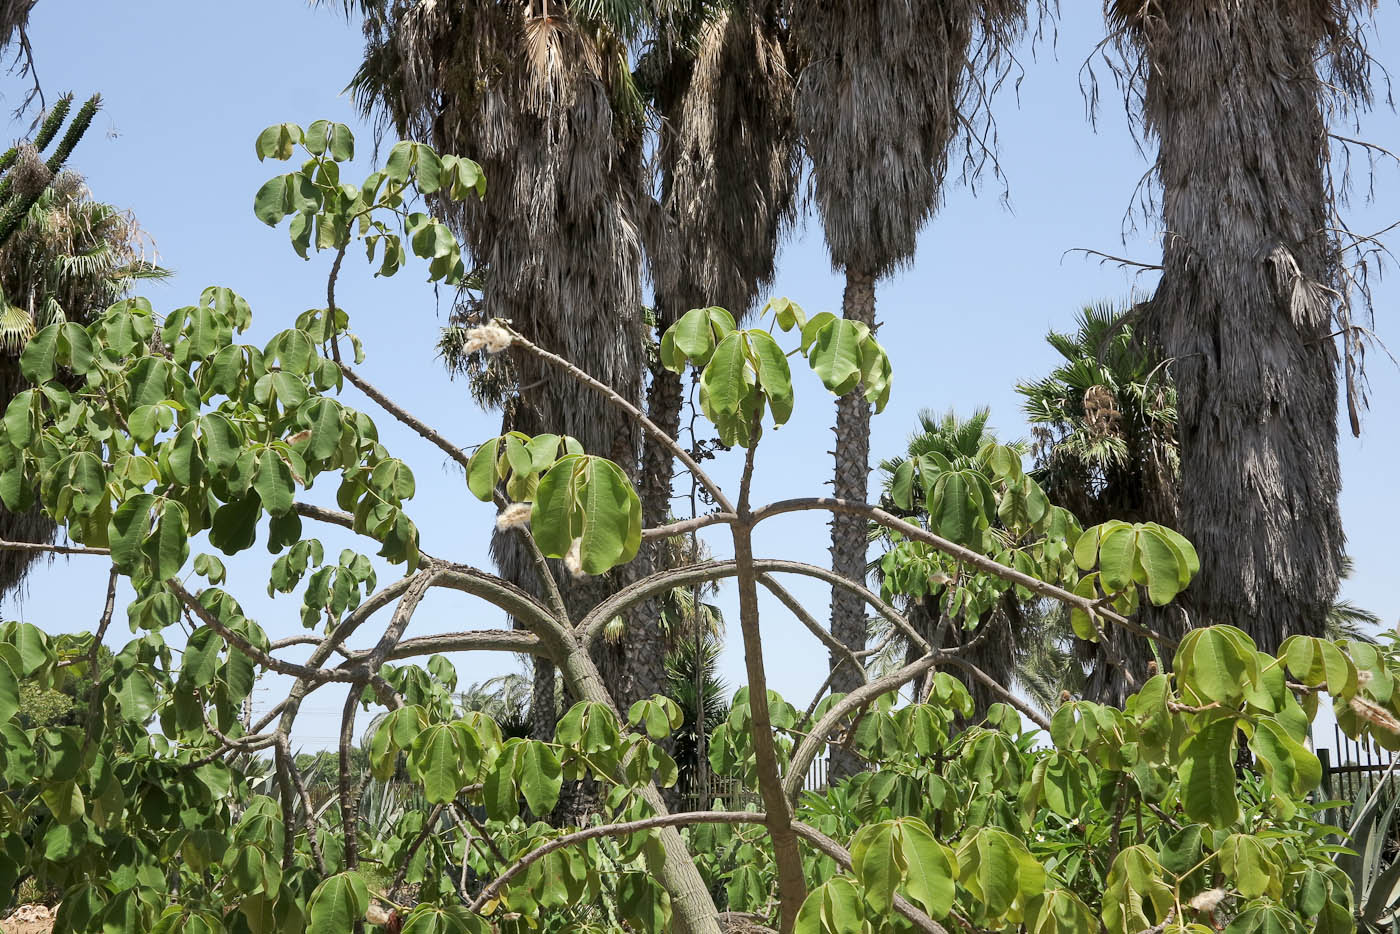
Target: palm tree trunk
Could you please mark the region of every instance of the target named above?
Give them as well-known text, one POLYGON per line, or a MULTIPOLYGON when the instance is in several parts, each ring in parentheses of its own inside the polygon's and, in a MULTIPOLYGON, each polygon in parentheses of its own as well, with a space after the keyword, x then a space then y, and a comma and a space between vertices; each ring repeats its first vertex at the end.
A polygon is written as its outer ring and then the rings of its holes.
MULTIPOLYGON (((858 387, 837 402, 835 464, 833 494, 838 498, 864 503, 868 495, 870 422, 870 407, 863 395, 863 387, 858 387)), ((863 582, 867 572, 868 532, 864 521, 856 516, 836 515, 831 522, 832 536, 831 553, 833 571, 853 581, 863 582)), ((867 639, 866 608, 860 597, 845 588, 833 586, 831 602, 831 631, 835 638, 853 651, 864 651, 867 639)), ((847 268, 843 301, 843 317, 873 327, 875 319, 874 276, 847 268)), ((848 693, 860 684, 859 674, 833 655, 831 688, 833 693, 848 693)), ((832 747, 830 768, 833 781, 854 774, 859 768, 859 762, 851 753, 832 747)))
POLYGON ((1327 610, 1337 592, 1343 543, 1338 504, 1336 349, 1329 335, 1335 256, 1327 235, 1327 138, 1315 54, 1325 26, 1299 4, 1161 5, 1177 14, 1148 20, 1143 29, 1148 71, 1144 109, 1160 144, 1159 160, 1166 234, 1162 278, 1148 315, 1149 326, 1171 363, 1179 394, 1182 530, 1202 554, 1202 570, 1187 593, 1192 625, 1231 623, 1251 634, 1264 652, 1272 652, 1291 632, 1322 636, 1327 610))
MULTIPOLYGON (((47 543, 52 542, 57 526, 36 504, 29 509, 19 512, 13 512, 0 505, 0 540, 20 542, 47 543)), ((8 597, 18 590, 30 570, 40 557, 40 553, 7 550, 0 553, 0 597, 8 597)), ((13 398, 29 386, 20 373, 17 357, 6 354, 0 361, 0 413, 7 409, 13 398)))

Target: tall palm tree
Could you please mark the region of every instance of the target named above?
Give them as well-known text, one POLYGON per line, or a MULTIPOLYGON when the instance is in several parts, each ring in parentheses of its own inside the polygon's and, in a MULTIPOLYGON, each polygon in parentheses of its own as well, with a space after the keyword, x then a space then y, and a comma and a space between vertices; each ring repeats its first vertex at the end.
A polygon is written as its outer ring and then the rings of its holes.
MULTIPOLYGON (((942 629, 941 647, 952 648, 967 643, 963 656, 1003 685, 1011 682, 1024 641, 1025 617, 1013 591, 1008 591, 1000 601, 974 619, 951 619, 941 627, 946 591, 940 585, 924 596, 896 598, 912 625, 931 643, 942 629)), ((882 461, 879 465, 887 510, 902 513, 887 496, 896 471, 906 459, 934 453, 944 456, 956 470, 971 468, 984 471, 990 481, 993 473, 980 454, 985 444, 998 442, 994 430, 987 426, 991 410, 983 406, 964 419, 951 410, 939 415, 927 409, 919 412, 919 428, 910 436, 905 455, 882 461)), ((888 640, 887 663, 903 664, 914 661, 921 652, 905 638, 897 634, 888 640)), ((979 716, 997 699, 979 682, 968 680, 967 684, 979 716)), ((889 633, 887 622, 877 619, 872 633, 882 642, 889 633)), ((916 687, 915 694, 922 698, 933 675, 931 671, 916 687)), ((921 525, 925 517, 920 509, 902 516, 921 525)), ((878 561, 870 567, 875 576, 880 574, 878 561)), ((877 540, 888 541, 883 534, 876 533, 877 540)))
MULTIPOLYGON (((1134 332, 1141 308, 1100 303, 1082 308, 1070 333, 1051 331, 1046 340, 1064 360, 1044 379, 1017 384, 1034 437, 1035 477, 1054 503, 1071 510, 1086 528, 1112 519, 1158 522, 1175 528, 1179 493, 1176 430, 1176 390, 1160 357, 1144 346, 1134 332)), ((1058 662, 1045 655, 1043 664, 1086 673, 1071 693, 1109 702, 1121 701, 1126 695, 1125 683, 1109 660, 1116 658, 1141 678, 1154 654, 1143 638, 1111 626, 1099 644, 1065 637, 1062 644, 1075 652, 1078 660, 1058 662)), ((1174 633, 1182 627, 1177 610, 1144 605, 1139 611, 1153 630, 1174 633)))
POLYGON ((1369 102, 1369 62, 1360 35, 1375 5, 1367 0, 1277 0, 1267 3, 1187 3, 1174 0, 1109 0, 1105 11, 1136 79, 1130 86, 1149 136, 1155 137, 1165 236, 1160 283, 1144 317, 1145 331, 1169 361, 1177 388, 1182 487, 1180 527, 1201 553, 1202 570, 1185 596, 1194 624, 1232 623, 1247 631, 1269 652, 1292 632, 1319 634, 1337 589, 1344 541, 1338 508, 1337 385, 1333 319, 1346 286, 1338 245, 1328 231, 1338 226, 1328 165, 1328 120, 1338 109, 1369 102))
MULTIPOLYGON (((844 272, 843 316, 875 328, 875 281, 912 258, 919 230, 938 207, 953 143, 983 104, 995 61, 1025 20, 1026 0, 871 0, 809 0, 791 5, 791 37, 805 63, 797 93, 798 124, 811 166, 812 189, 834 267, 844 272)), ((836 425, 834 496, 864 501, 868 493, 870 408, 857 389, 839 400, 836 425)), ((856 581, 865 573, 867 544, 865 524, 856 517, 838 517, 832 521, 832 570, 856 581)), ((844 588, 832 588, 832 633, 849 648, 863 649, 867 636, 862 601, 844 588)), ((856 673, 836 671, 832 691, 848 691, 856 685, 856 673)), ((836 775, 845 774, 855 763, 838 756, 836 775)))
MULTIPOLYGON (((485 269, 477 309, 483 318, 509 318, 531 341, 576 362, 635 402, 641 403, 643 340, 641 309, 642 103, 627 67, 627 46, 640 35, 642 3, 598 4, 552 0, 453 0, 429 4, 406 0, 345 0, 344 7, 363 13, 367 52, 351 88, 360 106, 407 138, 427 139, 442 150, 469 154, 482 165, 489 184, 484 200, 439 205, 479 266, 485 269)), ((595 393, 581 392, 569 379, 525 354, 509 359, 512 382, 502 428, 532 434, 550 430, 575 436, 588 452, 610 457, 635 476, 640 447, 637 428, 595 393)), ((604 648, 599 660, 622 705, 662 689, 665 675, 656 627, 630 626, 624 646, 604 648)), ((537 592, 543 588, 517 534, 496 535, 491 551, 504 577, 537 592)), ((555 571, 571 612, 578 617, 613 587, 607 580, 574 580, 558 567, 555 571)), ((539 735, 552 734, 553 670, 541 665, 535 708, 539 735)))
MULTIPOLYGON (((719 305, 742 320, 773 281, 778 242, 794 220, 794 197, 799 167, 793 99, 794 88, 774 3, 764 0, 693 0, 662 6, 656 33, 637 70, 639 84, 657 112, 657 201, 646 217, 647 264, 654 284, 656 329, 662 333, 690 308, 719 305)), ((644 524, 653 526, 664 519, 670 506, 673 459, 670 452, 651 438, 644 442, 641 491, 644 524)), ((680 376, 652 360, 647 409, 652 420, 674 438, 678 435, 683 392, 680 376)))
MULTIPOLYGON (((59 321, 88 322, 127 292, 135 280, 165 277, 169 274, 148 259, 146 239, 133 216, 92 198, 79 175, 68 170, 51 177, 32 146, 21 146, 9 179, 27 174, 38 180, 38 190, 29 194, 29 205, 9 238, 0 244, 0 410, 29 385, 20 373, 19 354, 28 338, 39 329, 59 321)), ((46 543, 52 540, 56 526, 36 506, 12 511, 0 505, 0 540, 46 543)), ((39 555, 34 552, 5 551, 0 554, 0 595, 10 594, 20 586, 39 555)), ((30 181, 15 182, 15 199, 25 195, 21 189, 30 181)))

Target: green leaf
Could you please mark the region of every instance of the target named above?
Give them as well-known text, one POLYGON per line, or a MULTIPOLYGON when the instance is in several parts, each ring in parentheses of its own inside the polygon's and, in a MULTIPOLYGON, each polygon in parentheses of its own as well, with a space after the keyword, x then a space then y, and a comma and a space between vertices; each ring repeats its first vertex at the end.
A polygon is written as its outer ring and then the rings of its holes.
POLYGON ((303 134, 300 126, 290 123, 283 123, 267 127, 259 135, 255 144, 255 152, 260 162, 269 157, 281 160, 287 160, 293 155, 296 144, 302 140, 303 134))
POLYGON ((254 198, 253 212, 256 217, 268 226, 275 227, 289 212, 289 189, 291 176, 283 175, 269 180, 259 189, 254 198))
POLYGON ((1224 718, 1212 722, 1188 739, 1182 749, 1179 771, 1182 804, 1189 818, 1219 828, 1228 827, 1239 818, 1239 805, 1236 795, 1236 779, 1234 771, 1236 721, 1232 718, 1224 718))
POLYGON ((260 455, 253 481, 253 485, 264 507, 271 515, 280 516, 290 511, 294 505, 295 485, 290 468, 278 453, 271 449, 267 449, 260 455))
POLYGON ((20 370, 25 379, 34 384, 42 384, 52 379, 56 371, 59 330, 59 326, 55 324, 42 329, 27 342, 20 356, 20 370))
POLYGON ((1137 537, 1139 564, 1145 573, 1149 598, 1155 606, 1163 606, 1175 598, 1182 588, 1183 562, 1181 555, 1161 532, 1145 527, 1137 537))
POLYGON ((848 879, 838 876, 811 891, 798 913, 795 926, 795 934, 866 934, 865 915, 858 888, 848 879))
POLYGON ((663 338, 668 337, 673 348, 680 353, 672 356, 669 362, 663 359, 663 364, 678 374, 683 371, 687 360, 700 368, 708 363, 715 348, 715 337, 707 309, 692 309, 684 314, 676 323, 669 328, 663 338))
POLYGON ((517 762, 520 790, 532 812, 542 820, 551 813, 557 803, 562 785, 562 769, 560 761, 552 749, 545 742, 529 741, 522 745, 517 762))
POLYGON ((955 893, 954 879, 958 876, 955 857, 950 849, 937 842, 927 825, 915 817, 898 820, 900 849, 906 869, 905 887, 909 896, 935 918, 944 918, 952 907, 955 893))
MULTIPOLYGON (((702 375, 702 382, 707 392, 709 409, 720 416, 737 416, 743 411, 741 404, 748 385, 745 372, 748 362, 744 350, 741 336, 737 331, 726 336, 716 347, 702 375)), ((712 414, 708 413, 713 421, 720 421, 712 414)))
POLYGON ((481 757, 480 743, 473 731, 462 723, 438 723, 425 728, 414 739, 410 764, 424 786, 425 796, 429 803, 437 804, 451 802, 465 783, 468 772, 478 767, 481 757))
POLYGON ((108 538, 114 565, 121 571, 128 574, 134 573, 139 566, 143 556, 142 548, 151 526, 151 510, 156 498, 152 494, 138 493, 125 501, 115 510, 108 526, 108 538))
POLYGON ((402 934, 491 934, 493 928, 485 921, 459 905, 440 906, 431 904, 419 904, 409 913, 402 929, 402 934))
POLYGON ((1133 573, 1136 555, 1136 534, 1131 527, 1121 526, 1105 533, 1099 545, 1099 567, 1101 574, 1101 582, 1106 592, 1113 593, 1125 590, 1133 585, 1133 573))
POLYGON ((6 723, 17 713, 20 707, 19 690, 19 679, 16 673, 4 658, 0 656, 0 723, 6 723))
POLYGON ((172 500, 166 500, 161 508, 161 514, 152 533, 144 544, 143 549, 150 564, 152 575, 158 580, 167 580, 178 576, 189 554, 187 519, 184 508, 172 500))
POLYGON ((330 877, 321 882, 312 893, 309 904, 310 923, 309 934, 345 934, 353 929, 356 923, 362 920, 369 906, 369 897, 366 884, 358 872, 348 871, 330 877))
POLYGON ((857 322, 833 318, 818 333, 808 353, 809 364, 828 390, 839 396, 844 395, 856 388, 861 376, 861 329, 857 322))
POLYGON ((766 394, 773 414, 774 424, 779 425, 785 424, 793 412, 794 396, 788 359, 777 343, 765 332, 756 329, 746 332, 757 362, 758 381, 766 394))
POLYGON ((123 717, 134 722, 144 723, 154 711, 156 703, 154 688, 149 676, 144 671, 137 669, 127 673, 115 687, 114 693, 123 717))
POLYGON ((885 912, 890 910, 895 889, 903 877, 904 858, 894 821, 887 821, 864 826, 856 834, 851 845, 852 870, 865 889, 867 901, 876 912, 885 912))
POLYGON ((1221 871, 1231 880, 1242 895, 1252 898, 1269 894, 1276 898, 1281 896, 1281 881, 1278 868, 1272 859, 1263 841, 1253 836, 1238 833, 1229 835, 1218 851, 1221 871))
POLYGON ((495 486, 499 479, 497 466, 500 438, 495 438, 480 445, 469 460, 467 468, 467 481, 470 492, 483 502, 492 502, 495 486))
POLYGON ((606 459, 589 457, 583 480, 583 519, 580 552, 582 567, 587 574, 600 574, 635 557, 640 545, 641 521, 639 497, 619 467, 606 459))
POLYGON ((1178 673, 1178 683, 1206 702, 1229 703, 1242 696, 1246 684, 1254 682, 1258 674, 1257 652, 1251 639, 1240 630, 1225 625, 1189 631, 1179 645, 1173 666, 1178 673))

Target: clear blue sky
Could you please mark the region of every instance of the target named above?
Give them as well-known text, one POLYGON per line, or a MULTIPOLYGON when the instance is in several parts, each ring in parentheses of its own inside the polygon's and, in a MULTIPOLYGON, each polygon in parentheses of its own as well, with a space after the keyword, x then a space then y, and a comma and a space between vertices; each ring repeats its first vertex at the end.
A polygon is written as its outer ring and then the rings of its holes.
MULTIPOLYGON (((72 160, 98 197, 134 211, 177 278, 147 291, 159 310, 190 304, 206 284, 228 285, 251 300, 257 342, 286 326, 297 312, 324 304, 325 258, 304 262, 292 254, 283 231, 266 228, 251 216, 252 194, 279 167, 256 162, 253 137, 268 123, 330 118, 356 127, 361 164, 368 173, 371 134, 341 91, 360 59, 360 31, 334 12, 287 0, 199 3, 177 0, 116 4, 79 0, 40 0, 30 30, 46 93, 101 91, 107 105, 72 160)), ((994 103, 1009 201, 990 177, 975 194, 957 185, 923 235, 914 267, 879 285, 879 317, 896 376, 893 400, 873 426, 876 458, 898 452, 920 409, 992 407, 994 425, 1008 438, 1027 434, 1013 383, 1046 373, 1056 358, 1042 338, 1049 327, 1067 328, 1080 304, 1153 287, 1152 281, 1065 251, 1082 246, 1155 263, 1160 254, 1151 227, 1124 223, 1132 193, 1148 165, 1129 134, 1118 94, 1106 83, 1096 129, 1087 121, 1079 68, 1103 35, 1098 3, 1063 3, 1055 40, 1020 50, 1024 74, 1018 91, 1009 83, 994 103)), ((464 446, 496 434, 499 418, 473 408, 465 384, 449 382, 432 349, 446 310, 415 265, 392 280, 374 280, 360 263, 347 263, 337 296, 369 348, 366 375, 464 446)), ((1400 452, 1394 407, 1400 399, 1400 376, 1382 352, 1370 354, 1371 406, 1360 440, 1342 435, 1343 515, 1356 570, 1344 593, 1393 624, 1400 616, 1400 595, 1392 568, 1400 506, 1393 479, 1400 452)), ((415 466, 419 489, 413 513, 430 552, 484 565, 493 509, 468 497, 458 473, 434 450, 352 395, 347 401, 374 414, 388 445, 415 466)), ((833 404, 814 378, 803 378, 794 419, 759 450, 759 500, 820 493, 829 476, 833 404)), ((1 608, 53 631, 91 629, 100 610, 106 571, 76 559, 35 570, 25 595, 1 608)), ((765 605, 767 655, 773 687, 802 705, 825 675, 826 652, 775 604, 765 605)), ((783 248, 776 290, 813 310, 839 310, 840 282, 831 273, 819 226, 809 219, 783 248)), ((267 554, 259 547, 232 562, 231 589, 274 638, 300 631, 294 599, 265 597, 267 554)), ((759 552, 826 563, 826 530, 819 522, 791 517, 761 531, 759 552)), ((412 627, 419 633, 500 625, 499 615, 456 595, 437 595, 421 609, 412 627)), ((1382 163, 1376 171, 1374 203, 1354 203, 1348 215, 1358 231, 1371 232, 1400 217, 1400 170, 1382 163)), ((310 747, 330 742, 342 698, 322 692, 305 707, 296 739, 310 747)), ((1400 14, 1385 4, 1371 51, 1393 70, 1400 62, 1400 14)), ((1400 120, 1384 109, 1363 119, 1360 134, 1394 150, 1400 143, 1400 120)), ((1393 306, 1400 295, 1387 279, 1376 287, 1378 333, 1398 344, 1393 306)), ((514 667, 512 658, 475 658, 458 665, 463 682, 478 681, 514 667)), ((731 625, 724 669, 733 687, 744 670, 736 625, 731 625)), ((828 597, 824 587, 794 587, 821 616, 828 597)), ((16 78, 0 83, 10 110, 23 90, 16 78)), ((265 678, 259 706, 281 695, 278 682, 265 678)), ((327 533, 328 549, 344 541, 327 533)), ((119 621, 113 641, 127 637, 119 621)))

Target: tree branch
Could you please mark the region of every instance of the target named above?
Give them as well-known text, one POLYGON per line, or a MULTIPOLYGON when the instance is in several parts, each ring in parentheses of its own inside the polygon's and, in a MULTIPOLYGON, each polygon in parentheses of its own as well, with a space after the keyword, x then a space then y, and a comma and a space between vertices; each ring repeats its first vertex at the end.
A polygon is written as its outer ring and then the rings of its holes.
POLYGON ((997 562, 989 557, 945 539, 874 506, 832 498, 817 497, 786 500, 771 504, 755 511, 755 523, 786 513, 815 510, 860 515, 907 538, 925 543, 963 563, 1071 607, 1094 613, 1130 631, 1155 640, 1164 647, 1171 648, 1177 644, 1163 635, 1102 607, 1094 599, 1083 597, 997 562))

